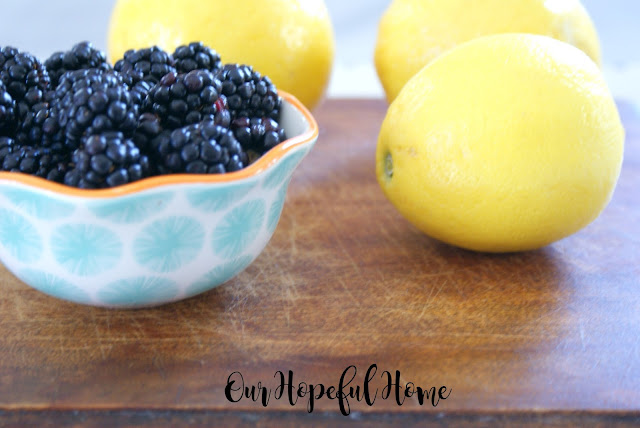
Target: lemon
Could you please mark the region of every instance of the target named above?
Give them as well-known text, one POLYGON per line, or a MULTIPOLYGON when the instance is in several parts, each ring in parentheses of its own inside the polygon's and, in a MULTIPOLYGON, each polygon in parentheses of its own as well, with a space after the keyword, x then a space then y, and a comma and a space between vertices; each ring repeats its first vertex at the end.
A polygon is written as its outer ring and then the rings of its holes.
POLYGON ((279 88, 294 94, 309 108, 315 107, 321 99, 328 85, 334 54, 334 37, 329 15, 323 0, 130 0, 118 0, 112 13, 108 40, 108 51, 112 62, 121 58, 126 50, 144 48, 157 45, 170 52, 180 45, 199 40, 217 51, 225 63, 242 63, 251 65, 264 75, 268 75, 279 88))
POLYGON ((380 132, 376 155, 377 178, 386 196, 409 221, 431 237, 467 249, 486 252, 509 252, 536 249, 573 234, 597 218, 610 199, 620 172, 623 154, 624 132, 615 103, 597 65, 583 52, 570 45, 545 36, 522 34, 506 34, 482 37, 458 46, 429 64, 410 80, 390 107, 380 132))
POLYGON ((424 66, 444 52, 458 44, 480 36, 502 33, 528 33, 546 35, 570 43, 583 50, 596 62, 600 62, 600 47, 595 28, 587 12, 578 0, 394 0, 383 16, 380 22, 375 53, 376 68, 389 102, 393 101, 406 82, 424 66))

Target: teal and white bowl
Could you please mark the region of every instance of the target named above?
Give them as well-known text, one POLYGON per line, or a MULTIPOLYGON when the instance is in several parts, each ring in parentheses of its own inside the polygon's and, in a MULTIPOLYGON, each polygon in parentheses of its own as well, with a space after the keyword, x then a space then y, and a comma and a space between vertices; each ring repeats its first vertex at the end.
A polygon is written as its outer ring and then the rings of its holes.
POLYGON ((101 190, 80 190, 19 173, 0 172, 0 260, 13 274, 32 287, 57 298, 90 305, 123 308, 148 307, 188 298, 211 289, 231 279, 251 264, 265 247, 275 230, 282 211, 289 182, 294 170, 315 144, 318 134, 317 123, 301 103, 289 94, 281 93, 283 100, 281 123, 289 138, 243 170, 221 175, 168 175, 150 178, 116 188, 101 190))

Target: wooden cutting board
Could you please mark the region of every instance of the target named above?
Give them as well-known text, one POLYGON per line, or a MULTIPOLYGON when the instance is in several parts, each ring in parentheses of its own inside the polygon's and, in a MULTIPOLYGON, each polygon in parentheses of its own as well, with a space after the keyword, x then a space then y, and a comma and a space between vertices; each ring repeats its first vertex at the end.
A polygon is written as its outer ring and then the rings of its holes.
POLYGON ((385 199, 374 177, 374 156, 377 134, 387 106, 382 101, 327 101, 315 114, 322 129, 317 145, 294 174, 278 229, 262 255, 244 272, 227 284, 196 298, 155 309, 131 311, 97 309, 59 301, 32 290, 0 266, 0 425, 73 426, 133 425, 154 427, 218 425, 227 426, 337 426, 342 425, 383 426, 497 426, 501 425, 606 426, 639 424, 640 420, 640 119, 628 106, 620 105, 627 132, 625 165, 612 203, 597 221, 576 235, 539 251, 508 255, 483 255, 452 248, 425 237, 405 221, 385 199), (275 391, 279 383, 275 373, 293 371, 293 384, 337 385, 349 365, 358 368, 351 386, 364 386, 365 371, 374 363, 378 370, 369 385, 380 394, 372 405, 349 398, 350 416, 342 416, 338 399, 319 398, 308 414, 308 396, 291 406, 286 394, 278 400, 273 396, 266 407, 249 399, 231 402, 224 393, 231 373, 240 372, 247 387, 259 383, 275 391), (401 387, 410 382, 425 389, 447 387, 436 408, 429 398, 421 405, 415 394, 398 406, 393 392, 383 400, 384 372, 399 373, 401 387))

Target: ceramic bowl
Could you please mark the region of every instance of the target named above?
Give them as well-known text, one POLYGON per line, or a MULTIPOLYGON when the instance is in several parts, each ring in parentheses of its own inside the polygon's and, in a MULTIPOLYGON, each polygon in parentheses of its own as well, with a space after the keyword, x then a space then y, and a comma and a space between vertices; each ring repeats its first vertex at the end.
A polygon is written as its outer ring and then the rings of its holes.
POLYGON ((243 170, 220 175, 200 175, 178 174, 153 177, 115 188, 100 190, 80 190, 19 173, 0 172, 0 260, 16 276, 30 286, 55 297, 83 304, 108 307, 127 308, 154 306, 190 297, 209 290, 231 279, 252 263, 265 247, 275 230, 281 214, 289 182, 294 170, 316 142, 319 131, 315 120, 299 101, 289 94, 281 93, 283 104, 280 122, 289 138, 243 170))

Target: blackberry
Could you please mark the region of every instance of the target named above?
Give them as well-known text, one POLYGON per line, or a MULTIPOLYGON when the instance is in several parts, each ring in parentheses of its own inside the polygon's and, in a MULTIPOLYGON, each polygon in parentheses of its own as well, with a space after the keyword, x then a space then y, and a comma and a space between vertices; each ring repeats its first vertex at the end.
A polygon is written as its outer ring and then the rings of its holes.
POLYGON ((152 141, 151 158, 157 165, 159 174, 182 173, 221 173, 230 172, 242 169, 247 165, 248 157, 230 130, 215 124, 213 121, 206 121, 172 131, 164 131, 152 141))
POLYGON ((70 51, 62 52, 56 52, 49 57, 44 63, 51 81, 51 85, 55 88, 58 84, 60 79, 65 72, 84 69, 97 68, 105 70, 111 69, 111 65, 107 62, 106 55, 102 51, 95 49, 90 42, 84 41, 73 46, 70 51))
POLYGON ((267 76, 262 76, 250 66, 246 65, 232 64, 227 64, 218 72, 216 76, 222 83, 222 93, 226 98, 231 115, 233 119, 240 117, 267 117, 273 119, 278 120, 282 101, 277 92, 276 87, 267 76))
POLYGON ((140 116, 137 128, 133 138, 135 144, 145 153, 150 150, 151 142, 153 139, 160 135, 163 130, 162 126, 158 117, 151 113, 145 113, 140 116))
POLYGON ((73 168, 68 171, 64 178, 64 183, 69 186, 90 189, 114 187, 136 181, 148 176, 149 164, 147 156, 143 155, 133 141, 126 138, 122 132, 106 132, 98 135, 92 135, 84 139, 82 146, 74 151, 71 158, 73 168))
POLYGON ((264 117, 259 118, 238 117, 231 122, 231 127, 237 140, 239 141, 245 150, 251 150, 261 155, 286 139, 285 132, 274 119, 264 117))
POLYGON ((3 171, 19 172, 37 176, 61 183, 68 165, 68 160, 64 153, 59 152, 51 148, 47 148, 34 146, 23 146, 16 143, 13 140, 0 138, 0 166, 3 171))
POLYGON ((12 135, 15 124, 15 103, 13 99, 0 79, 0 135, 12 135))
POLYGON ((17 119, 20 120, 24 117, 32 106, 42 101, 45 93, 50 88, 50 79, 46 69, 35 57, 25 52, 21 52, 17 49, 12 47, 5 47, 0 50, 0 78, 11 96, 16 103, 17 113, 17 119))
POLYGON ((216 73, 221 67, 221 59, 216 51, 204 45, 200 42, 194 42, 187 45, 178 46, 172 55, 175 60, 175 65, 178 73, 187 73, 194 70, 206 70, 216 73))
POLYGON ((171 72, 176 72, 174 65, 174 60, 172 56, 156 46, 146 49, 125 51, 124 57, 116 62, 114 66, 115 70, 123 74, 126 82, 130 87, 141 81, 146 81, 155 84, 159 82, 162 77, 171 72))
POLYGON ((16 139, 19 144, 24 145, 49 147, 59 151, 63 149, 63 143, 64 137, 60 131, 59 125, 57 119, 53 116, 53 112, 48 102, 42 102, 32 106, 24 116, 16 132, 16 139))
POLYGON ((147 96, 153 87, 155 85, 150 82, 143 80, 136 83, 132 86, 130 86, 130 95, 134 103, 142 107, 145 100, 147 96))
POLYGON ((13 152, 14 148, 16 146, 15 141, 13 138, 5 136, 0 136, 0 166, 4 161, 5 157, 9 154, 13 152))
POLYGON ((176 129, 206 120, 215 120, 217 114, 221 109, 221 104, 217 103, 221 87, 220 81, 216 79, 212 73, 206 70, 195 70, 185 74, 170 73, 164 76, 159 83, 151 89, 142 107, 145 112, 157 114, 164 128, 170 130, 176 129))
POLYGON ((125 137, 131 137, 136 128, 139 111, 139 107, 133 100, 128 87, 124 84, 120 75, 114 71, 106 71, 98 69, 87 69, 68 72, 63 75, 55 93, 56 100, 52 106, 52 115, 57 118, 58 124, 65 137, 67 146, 71 150, 78 148, 83 137, 109 131, 118 131, 123 133, 125 137))

